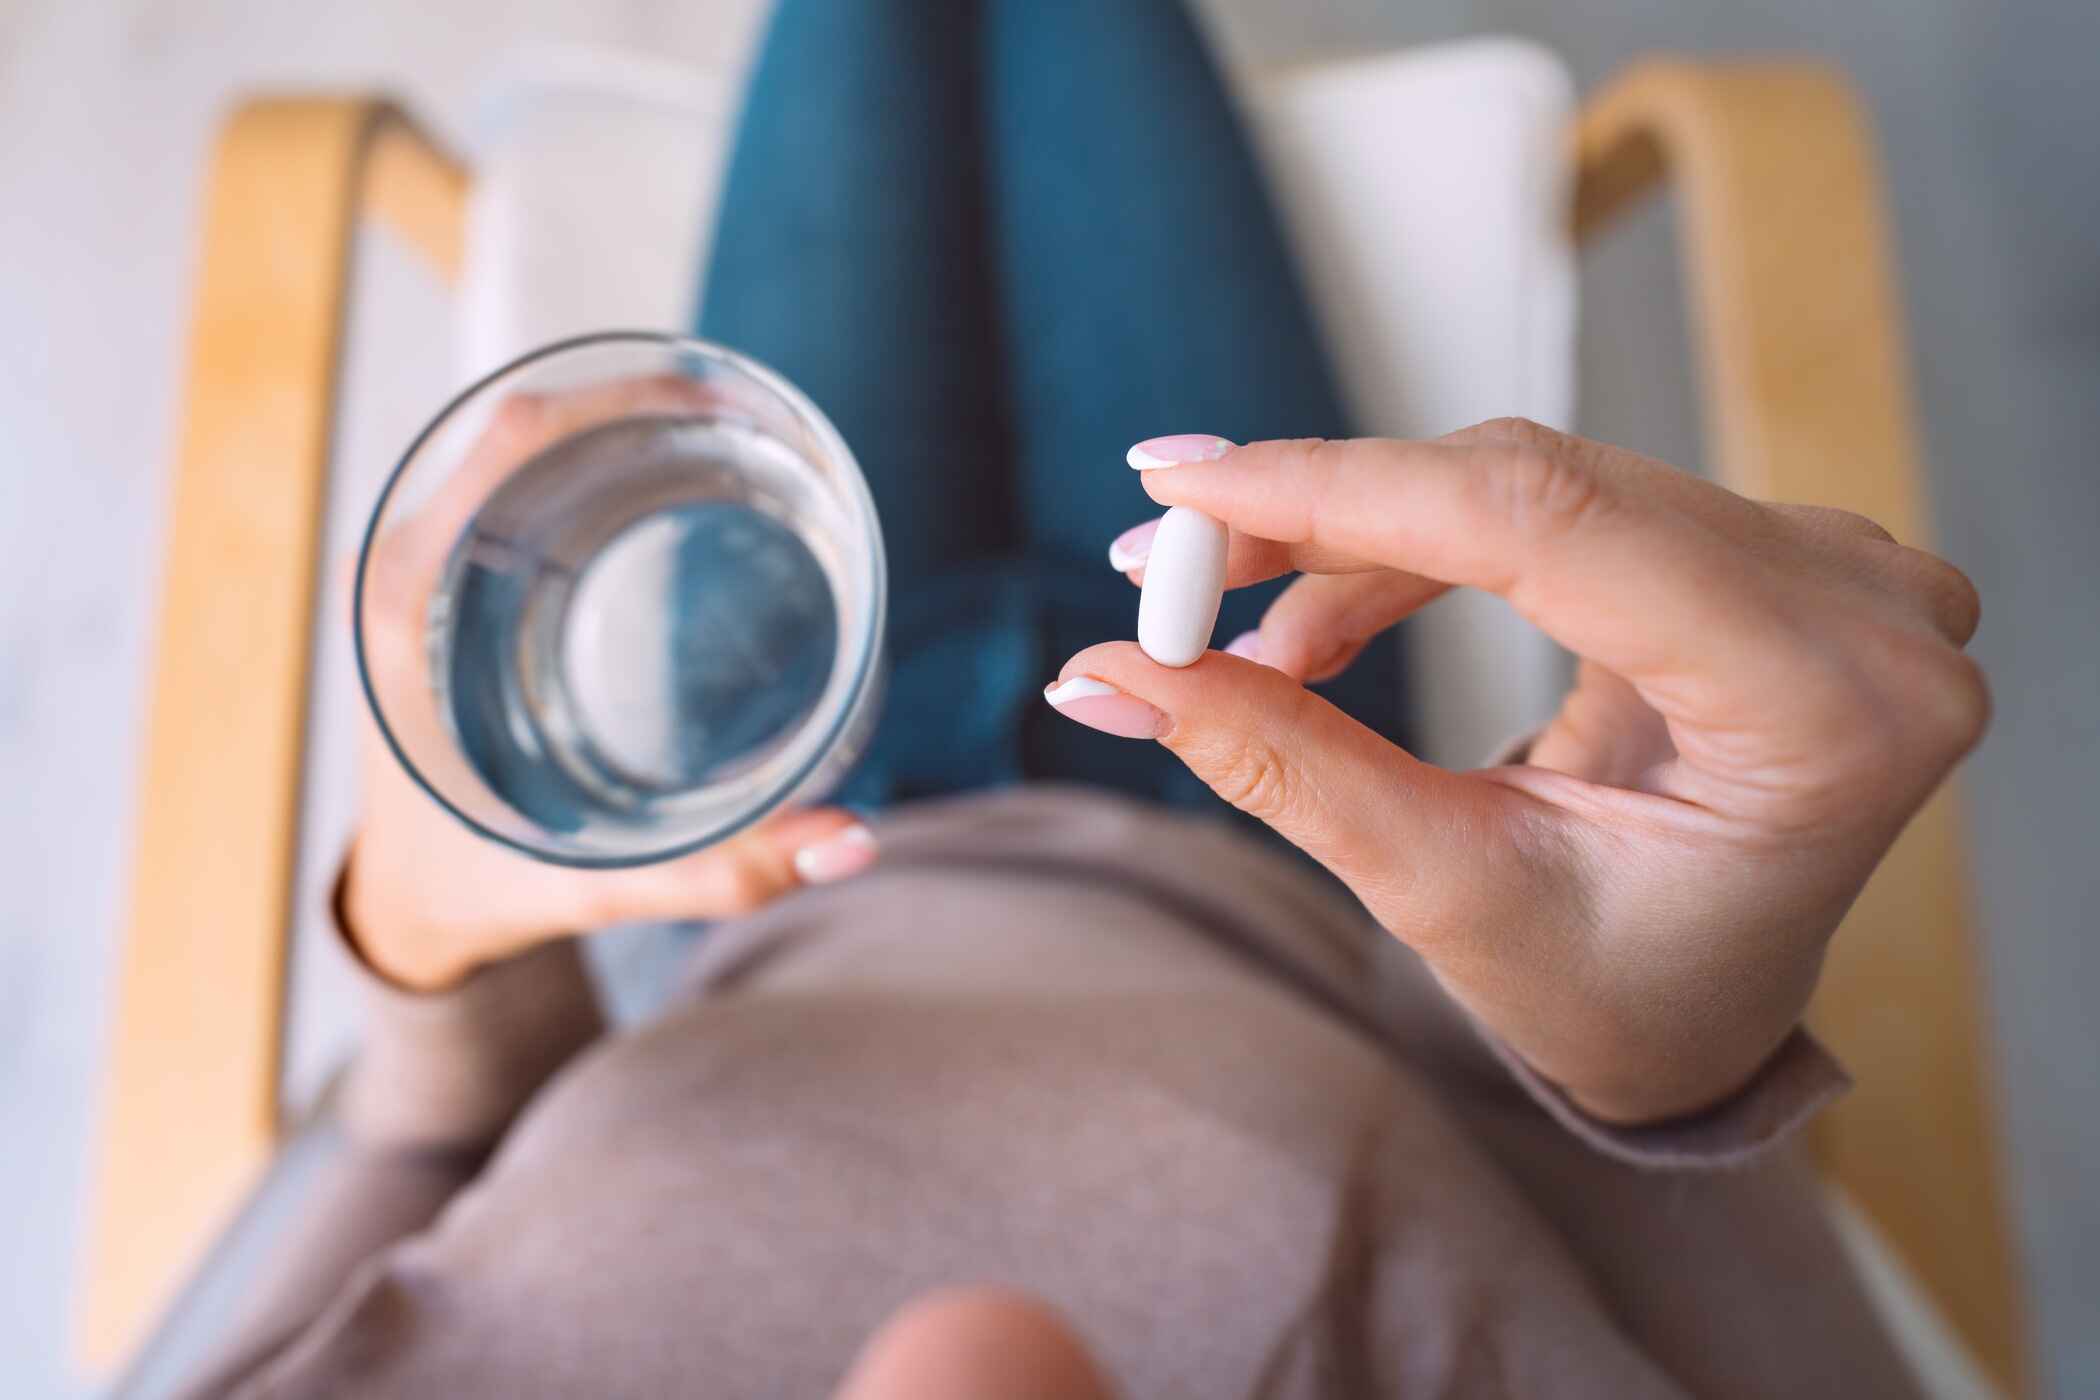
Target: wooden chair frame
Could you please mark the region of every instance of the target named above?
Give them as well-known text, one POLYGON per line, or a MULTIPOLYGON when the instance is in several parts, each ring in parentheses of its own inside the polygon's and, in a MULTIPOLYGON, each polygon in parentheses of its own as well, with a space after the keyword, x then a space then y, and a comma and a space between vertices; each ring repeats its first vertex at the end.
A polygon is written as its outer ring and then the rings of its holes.
MULTIPOLYGON (((1869 516, 1908 544, 1931 543, 1879 169, 1868 122, 1842 76, 1813 62, 1697 63, 1656 59, 1638 65, 1586 104, 1574 133, 1578 177, 1576 232, 1587 237, 1667 179, 1679 199, 1682 251, 1703 377, 1709 451, 1718 478, 1747 497, 1838 507, 1869 516)), ((2008 1207, 1996 1154, 2001 1137, 1992 1092, 1957 795, 1950 785, 1917 815, 1863 892, 1831 946, 1811 1021, 1858 1078, 1854 1091, 1815 1123, 1814 1146, 1822 1169, 1861 1207, 1915 1274, 1988 1372, 2011 1392, 2024 1382, 2025 1339, 2008 1207)))
MULTIPOLYGON (((83 1360, 104 1368, 131 1350, 269 1162, 280 1141, 279 1066, 318 555, 353 229, 362 216, 383 220, 450 278, 458 272, 469 175, 383 98, 348 96, 258 99, 233 112, 216 148, 192 334, 126 941, 77 1338, 83 1360)), ((1732 64, 1656 60, 1637 65, 1586 103, 1573 132, 1577 237, 1591 239, 1625 209, 1666 185, 1677 193, 1713 457, 1720 479, 1748 496, 1841 506, 1873 517, 1905 541, 1924 542, 1925 514, 1878 174, 1866 124, 1842 78, 1807 62, 1732 64)), ((1919 815, 1871 883, 1835 943, 1813 1017, 1861 1082, 1815 1129, 1819 1162, 1873 1220, 1996 1380, 2018 1388, 2024 1348, 1980 1016, 1956 799, 1944 792, 1919 815)))
POLYGON ((353 231, 366 214, 395 228, 449 279, 458 272, 468 175, 387 102, 369 97, 303 97, 250 101, 225 121, 213 162, 193 320, 132 869, 131 914, 119 977, 96 1186, 76 1330, 77 1351, 92 1369, 104 1370, 128 1354, 268 1163, 280 1137, 279 1074, 317 576, 353 231))

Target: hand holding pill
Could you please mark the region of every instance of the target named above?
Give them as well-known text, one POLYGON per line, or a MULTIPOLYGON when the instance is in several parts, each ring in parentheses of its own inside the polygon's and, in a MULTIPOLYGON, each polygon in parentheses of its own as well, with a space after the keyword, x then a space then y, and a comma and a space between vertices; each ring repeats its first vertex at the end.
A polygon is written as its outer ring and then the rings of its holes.
POLYGON ((1104 643, 1072 657, 1045 698, 1075 721, 1167 746, 1226 800, 1266 821, 1345 881, 1386 928, 1416 949, 1479 1021, 1592 1115, 1618 1122, 1655 1121, 1702 1110, 1735 1093, 1789 1047, 1836 923, 1898 831, 1980 733, 1989 707, 1980 672, 1961 651, 1977 623, 1975 592, 1953 568, 1843 511, 1752 502, 1657 461, 1518 420, 1497 420, 1433 441, 1231 442, 1187 434, 1141 442, 1128 457, 1166 517, 1117 538, 1110 564, 1143 579, 1138 643, 1104 643), (1304 688, 1452 586, 1495 591, 1581 659, 1573 689, 1516 763, 1464 773, 1420 763, 1304 688), (1301 574, 1271 605, 1256 634, 1206 653, 1218 593, 1294 571, 1301 574))

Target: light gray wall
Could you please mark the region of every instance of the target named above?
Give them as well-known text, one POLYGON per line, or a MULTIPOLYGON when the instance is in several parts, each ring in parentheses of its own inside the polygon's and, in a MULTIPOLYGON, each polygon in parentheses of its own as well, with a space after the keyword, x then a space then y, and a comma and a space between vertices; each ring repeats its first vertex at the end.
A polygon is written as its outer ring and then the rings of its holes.
MULTIPOLYGON (((1218 0, 1219 32, 1235 52, 1283 56, 1497 30, 1537 37, 1567 57, 1585 91, 1642 51, 1821 53, 1839 62, 1861 88, 1879 126, 1894 214, 1941 550, 1977 581, 1986 615, 1974 649, 1993 679, 1997 710, 1992 734, 1964 771, 2015 1190, 2046 1379, 2056 1395, 2100 1395, 2100 999, 2100 326, 2100 6, 2078 0, 2007 4, 1984 0, 1438 0, 1334 2, 1310 24, 1299 7, 1259 0, 1218 0)), ((1585 430, 1690 466, 1701 459, 1699 428, 1668 211, 1655 209, 1614 235, 1583 267, 1582 423, 1585 430)))

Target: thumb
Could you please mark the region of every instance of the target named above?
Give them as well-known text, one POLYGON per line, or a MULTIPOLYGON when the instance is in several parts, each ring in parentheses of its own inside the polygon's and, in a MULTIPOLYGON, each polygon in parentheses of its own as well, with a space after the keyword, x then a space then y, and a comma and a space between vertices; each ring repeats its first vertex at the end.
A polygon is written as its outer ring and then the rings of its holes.
POLYGON ((1440 918, 1427 902, 1455 884, 1447 876, 1460 863, 1479 866, 1501 819, 1501 789, 1419 761, 1274 668, 1214 650, 1184 669, 1159 666, 1132 643, 1115 641, 1073 656, 1044 697, 1067 718, 1126 737, 1158 739, 1227 802, 1263 821, 1340 877, 1391 930, 1411 942, 1440 918))
POLYGON ((751 912, 802 885, 830 883, 858 873, 874 863, 878 853, 875 835, 851 812, 837 808, 787 810, 716 845, 667 862, 613 873, 606 877, 612 886, 599 893, 598 922, 726 918, 751 912))

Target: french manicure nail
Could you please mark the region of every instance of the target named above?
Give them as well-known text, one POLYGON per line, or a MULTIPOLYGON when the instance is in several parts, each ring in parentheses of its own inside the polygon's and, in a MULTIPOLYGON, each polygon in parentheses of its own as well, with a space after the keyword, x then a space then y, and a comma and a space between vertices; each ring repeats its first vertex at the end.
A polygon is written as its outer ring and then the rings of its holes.
POLYGON ((1118 737, 1150 739, 1159 737, 1167 729, 1167 716, 1157 708, 1106 683, 1087 677, 1075 677, 1045 689, 1044 698, 1063 715, 1084 725, 1118 737))
POLYGON ((792 861, 797 876, 806 884, 823 884, 840 880, 863 870, 874 862, 878 847, 873 833, 864 825, 855 824, 795 851, 792 861))
POLYGON ((1227 654, 1257 662, 1262 660, 1261 638, 1259 629, 1245 631, 1237 637, 1224 649, 1227 654))
POLYGON ((1144 563, 1149 556, 1153 540, 1159 529, 1160 521, 1155 519, 1129 529, 1115 539, 1109 547, 1108 556, 1112 568, 1119 572, 1127 572, 1144 563))
POLYGON ((1177 434, 1151 438, 1132 446, 1125 456, 1130 468, 1143 471, 1190 463, 1213 461, 1221 458, 1235 446, 1230 440, 1207 434, 1177 434))

